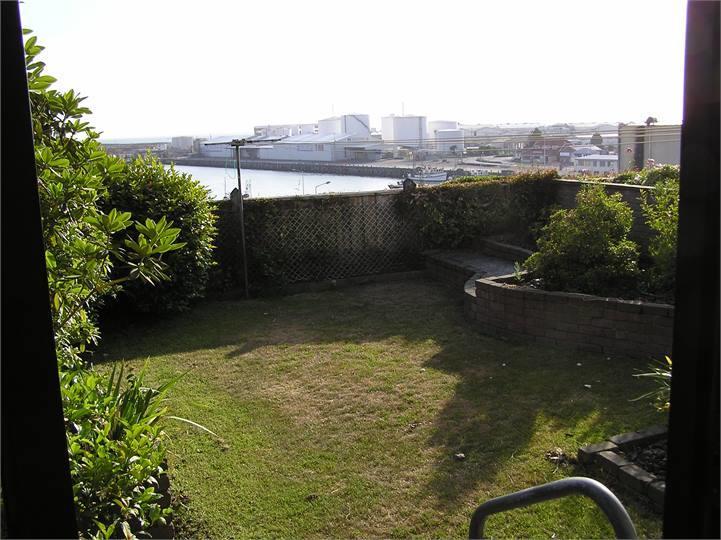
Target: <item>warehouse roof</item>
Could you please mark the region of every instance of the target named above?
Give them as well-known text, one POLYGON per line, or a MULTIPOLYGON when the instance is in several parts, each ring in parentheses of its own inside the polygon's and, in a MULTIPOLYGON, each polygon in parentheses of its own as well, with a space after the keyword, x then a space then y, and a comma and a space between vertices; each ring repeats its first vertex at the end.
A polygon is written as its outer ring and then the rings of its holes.
POLYGON ((330 143, 338 141, 343 141, 351 137, 350 135, 342 134, 299 134, 301 135, 291 136, 286 138, 278 142, 277 144, 295 144, 304 143, 315 144, 330 143))

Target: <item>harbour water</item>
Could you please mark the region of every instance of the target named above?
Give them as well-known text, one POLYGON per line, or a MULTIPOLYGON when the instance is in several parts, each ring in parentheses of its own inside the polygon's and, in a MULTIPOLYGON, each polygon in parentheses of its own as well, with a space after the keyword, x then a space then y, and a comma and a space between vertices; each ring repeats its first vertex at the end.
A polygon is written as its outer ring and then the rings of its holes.
MULTIPOLYGON (((264 170, 242 169, 241 174, 244 193, 248 193, 251 198, 293 196, 313 194, 370 191, 388 189, 388 185, 397 181, 391 178, 350 176, 264 170)), ((176 170, 190 174, 203 185, 210 189, 213 199, 224 199, 238 184, 235 168, 227 168, 184 166, 175 166, 176 170)))

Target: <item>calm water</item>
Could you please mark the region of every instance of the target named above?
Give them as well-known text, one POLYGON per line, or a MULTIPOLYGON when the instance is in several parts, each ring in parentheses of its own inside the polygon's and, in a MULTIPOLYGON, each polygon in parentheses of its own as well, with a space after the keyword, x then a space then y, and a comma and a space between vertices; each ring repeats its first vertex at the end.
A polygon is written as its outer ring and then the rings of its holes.
MULTIPOLYGON (((269 197, 290 196, 315 193, 315 187, 318 186, 317 193, 369 191, 388 189, 388 184, 395 183, 397 179, 387 178, 349 176, 262 170, 242 169, 241 174, 243 185, 243 191, 249 193, 251 197, 269 197), (330 184, 318 185, 330 181, 330 184)), ((222 199, 237 185, 236 172, 231 168, 227 169, 212 167, 176 166, 176 170, 190 174, 202 184, 211 190, 213 198, 222 199)))

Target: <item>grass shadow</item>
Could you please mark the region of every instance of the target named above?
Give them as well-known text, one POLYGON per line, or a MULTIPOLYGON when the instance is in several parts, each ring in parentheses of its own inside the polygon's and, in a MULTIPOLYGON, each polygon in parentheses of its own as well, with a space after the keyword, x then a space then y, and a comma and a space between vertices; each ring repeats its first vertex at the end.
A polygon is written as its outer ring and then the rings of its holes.
MULTIPOLYGON (((274 360, 263 358, 278 349, 293 351, 286 356, 297 362, 311 362, 315 356, 331 357, 300 381, 301 386, 314 376, 311 387, 302 387, 302 393, 313 394, 326 383, 324 375, 337 378, 341 387, 360 372, 368 373, 366 380, 396 399, 398 386, 417 386, 416 394, 425 392, 419 370, 441 374, 444 381, 453 380, 452 392, 416 407, 427 415, 417 436, 424 437, 423 447, 435 455, 431 471, 417 488, 416 498, 431 500, 435 507, 449 513, 468 503, 468 496, 479 489, 490 497, 529 487, 528 482, 540 483, 547 472, 534 470, 529 458, 557 445, 573 449, 613 433, 643 427, 644 415, 638 413, 639 405, 627 401, 646 390, 643 382, 632 378, 634 367, 643 367, 644 362, 557 350, 551 347, 511 343, 480 335, 463 317, 455 291, 448 291, 434 282, 419 280, 411 282, 378 283, 340 290, 242 301, 203 302, 190 312, 171 319, 162 319, 116 329, 106 337, 101 352, 105 361, 177 355, 193 358, 211 350, 222 349, 220 357, 229 365, 252 358, 260 370, 274 360), (383 361, 372 358, 362 361, 357 349, 371 345, 383 361), (417 362, 405 356, 423 347, 423 358, 417 362), (397 354, 382 350, 390 342, 399 344, 397 354), (460 452, 466 456, 461 462, 453 457, 460 452)), ((396 402, 389 399, 386 410, 396 402)))

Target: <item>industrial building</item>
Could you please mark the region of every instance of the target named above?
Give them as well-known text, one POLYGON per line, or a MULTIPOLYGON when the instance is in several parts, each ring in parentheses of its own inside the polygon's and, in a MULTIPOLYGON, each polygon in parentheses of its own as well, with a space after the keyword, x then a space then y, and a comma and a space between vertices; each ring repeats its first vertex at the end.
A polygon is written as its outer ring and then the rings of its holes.
POLYGON ((363 140, 369 140, 371 135, 369 115, 359 114, 349 114, 328 118, 318 121, 318 134, 322 135, 333 134, 339 134, 348 135, 356 139, 363 140))
POLYGON ((254 136, 281 136, 285 137, 298 135, 318 133, 318 125, 314 123, 303 123, 299 124, 280 124, 272 125, 254 126, 254 136))
POLYGON ((135 157, 149 153, 157 157, 166 157, 171 142, 170 139, 120 139, 116 140, 100 140, 101 145, 108 154, 128 160, 134 159, 135 157))
POLYGON ((427 129, 427 120, 425 116, 405 115, 399 116, 393 115, 382 118, 382 137, 387 149, 391 150, 396 154, 401 148, 410 149, 414 149, 427 148, 429 141, 427 129))
POLYGON ((435 131, 433 140, 435 149, 440 152, 453 154, 462 153, 464 148, 464 134, 462 129, 440 129, 435 131))
POLYGON ((246 139, 252 137, 252 136, 248 134, 242 135, 230 135, 211 138, 200 142, 198 146, 200 156, 205 158, 226 159, 234 159, 234 150, 229 146, 221 143, 227 142, 228 143, 235 139, 246 139))
POLYGON ((169 150, 175 153, 182 153, 187 154, 191 152, 193 147, 193 136, 178 136, 171 138, 169 150))
POLYGON ((681 125, 656 125, 619 125, 618 132, 618 140, 619 170, 623 171, 631 169, 641 169, 645 167, 650 159, 657 165, 666 164, 680 165, 680 149, 681 125))
POLYGON ((240 148, 240 158, 279 161, 310 161, 327 162, 350 161, 372 161, 380 158, 382 146, 379 141, 371 136, 369 116, 360 114, 348 114, 320 120, 317 124, 289 124, 258 126, 254 128, 255 135, 221 137, 201 143, 200 154, 204 157, 223 159, 232 159, 234 154, 230 147, 212 143, 229 142, 233 139, 246 139, 248 144, 240 148))

